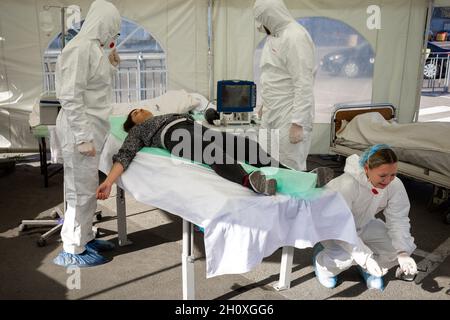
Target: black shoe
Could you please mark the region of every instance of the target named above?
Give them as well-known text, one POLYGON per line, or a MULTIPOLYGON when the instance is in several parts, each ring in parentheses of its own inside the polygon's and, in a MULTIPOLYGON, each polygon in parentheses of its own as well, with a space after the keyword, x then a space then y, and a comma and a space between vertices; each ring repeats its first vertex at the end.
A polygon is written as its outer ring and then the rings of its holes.
POLYGON ((317 178, 316 187, 320 188, 324 186, 330 181, 334 178, 334 170, 330 168, 326 167, 319 167, 309 172, 317 174, 317 178))
POLYGON ((259 171, 253 171, 249 176, 250 185, 255 192, 260 193, 267 195, 274 195, 276 192, 277 181, 275 179, 271 179, 267 180, 264 174, 259 171))

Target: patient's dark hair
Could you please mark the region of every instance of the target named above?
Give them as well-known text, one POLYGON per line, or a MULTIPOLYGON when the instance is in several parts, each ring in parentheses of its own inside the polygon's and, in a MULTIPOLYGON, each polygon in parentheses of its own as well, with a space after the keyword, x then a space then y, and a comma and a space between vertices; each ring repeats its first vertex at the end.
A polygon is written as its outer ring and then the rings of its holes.
POLYGON ((132 113, 137 109, 133 109, 128 115, 126 120, 123 124, 123 128, 125 132, 129 132, 136 124, 133 122, 132 117, 132 113))

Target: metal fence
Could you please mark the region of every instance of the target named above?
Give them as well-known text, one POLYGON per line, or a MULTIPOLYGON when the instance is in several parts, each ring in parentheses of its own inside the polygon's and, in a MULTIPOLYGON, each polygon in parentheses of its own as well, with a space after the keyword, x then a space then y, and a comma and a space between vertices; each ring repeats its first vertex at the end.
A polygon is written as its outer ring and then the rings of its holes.
MULTIPOLYGON (((121 61, 118 72, 116 74, 113 81, 113 94, 112 101, 116 103, 127 102, 133 102, 153 98, 161 95, 166 92, 167 80, 167 75, 165 55, 157 53, 144 54, 142 53, 120 53, 121 61)), ((55 93, 55 67, 57 56, 56 54, 46 54, 44 57, 44 88, 47 93, 55 93)))
POLYGON ((423 79, 422 92, 424 93, 428 92, 433 93, 447 93, 449 84, 449 74, 450 70, 449 65, 450 58, 449 60, 450 53, 443 53, 431 52, 428 57, 425 63, 423 73, 423 79))

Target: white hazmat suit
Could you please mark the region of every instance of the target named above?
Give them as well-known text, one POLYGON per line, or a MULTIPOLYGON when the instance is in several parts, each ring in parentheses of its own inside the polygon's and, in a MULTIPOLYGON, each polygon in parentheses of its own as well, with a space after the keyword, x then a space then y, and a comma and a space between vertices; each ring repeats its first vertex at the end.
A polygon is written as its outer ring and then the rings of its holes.
POLYGON ((381 268, 383 275, 387 273, 388 269, 401 262, 401 252, 408 256, 417 248, 410 233, 409 213, 410 205, 408 196, 401 180, 397 177, 383 189, 375 188, 368 179, 363 168, 359 164, 360 157, 356 154, 347 158, 344 174, 329 182, 326 187, 341 193, 346 201, 353 214, 357 231, 361 241, 358 248, 350 248, 341 242, 330 240, 320 242, 324 247, 323 251, 319 252, 316 258, 316 263, 322 274, 329 276, 334 276, 347 269, 355 262, 363 267, 369 257, 373 258, 381 268), (377 213, 382 211, 386 219, 386 223, 379 219, 374 218, 377 213))
MULTIPOLYGON (((311 144, 311 136, 314 117, 314 101, 313 90, 315 74, 315 47, 309 34, 291 15, 282 0, 256 0, 254 7, 254 13, 256 21, 267 28, 271 34, 267 36, 261 57, 260 64, 261 76, 260 80, 262 104, 263 105, 261 123, 262 129, 279 129, 279 161, 285 165, 297 170, 306 170, 306 160, 311 144)), ((277 145, 275 141, 269 141, 268 145, 277 145)), ((268 150, 272 155, 277 156, 268 150)))
POLYGON ((85 244, 94 238, 92 227, 93 216, 96 209, 96 189, 98 185, 98 168, 99 156, 109 129, 109 118, 111 111, 112 77, 116 69, 111 64, 108 57, 102 47, 108 47, 120 31, 121 23, 121 17, 116 7, 107 1, 97 0, 92 3, 79 34, 71 40, 63 50, 57 61, 56 68, 56 96, 60 101, 62 108, 58 116, 56 125, 57 135, 61 145, 64 164, 65 197, 67 204, 62 231, 63 248, 65 252, 72 254, 81 254, 85 249, 85 244))

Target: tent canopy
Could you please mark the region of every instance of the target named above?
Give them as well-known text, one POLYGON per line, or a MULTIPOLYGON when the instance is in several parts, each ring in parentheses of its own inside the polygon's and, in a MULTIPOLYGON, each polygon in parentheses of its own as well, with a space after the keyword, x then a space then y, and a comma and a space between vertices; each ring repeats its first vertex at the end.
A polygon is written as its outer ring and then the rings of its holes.
MULTIPOLYGON (((258 63, 255 59, 255 51, 265 36, 256 30, 253 14, 253 0, 168 0, 156 1, 134 0, 110 1, 115 4, 123 17, 141 26, 155 38, 164 50, 167 76, 167 89, 183 89, 209 96, 217 80, 228 79, 253 80, 258 63), (212 54, 208 55, 208 5, 212 5, 212 54)), ((424 35, 426 28, 428 0, 285 0, 286 5, 296 19, 315 17, 327 18, 339 21, 351 27, 372 46, 376 57, 373 72, 370 99, 373 103, 390 102, 398 108, 398 118, 400 122, 411 122, 419 102, 419 83, 422 78, 421 65, 423 58, 424 35), (368 10, 370 5, 379 8, 379 28, 371 28, 370 22, 375 11, 368 10)), ((44 5, 68 6, 74 3, 81 8, 81 18, 85 16, 92 1, 83 0, 71 1, 51 0, 1 0, 0 5, 0 72, 8 88, 16 87, 22 95, 19 101, 0 103, 0 135, 6 137, 15 148, 37 145, 28 128, 28 115, 34 102, 44 90, 44 78, 43 57, 48 45, 59 33, 60 10, 50 10, 55 26, 51 32, 42 31, 42 14, 44 5)), ((312 153, 328 153, 329 124, 319 123, 314 128, 312 153)), ((435 5, 450 6, 450 1, 436 0, 435 5)))

